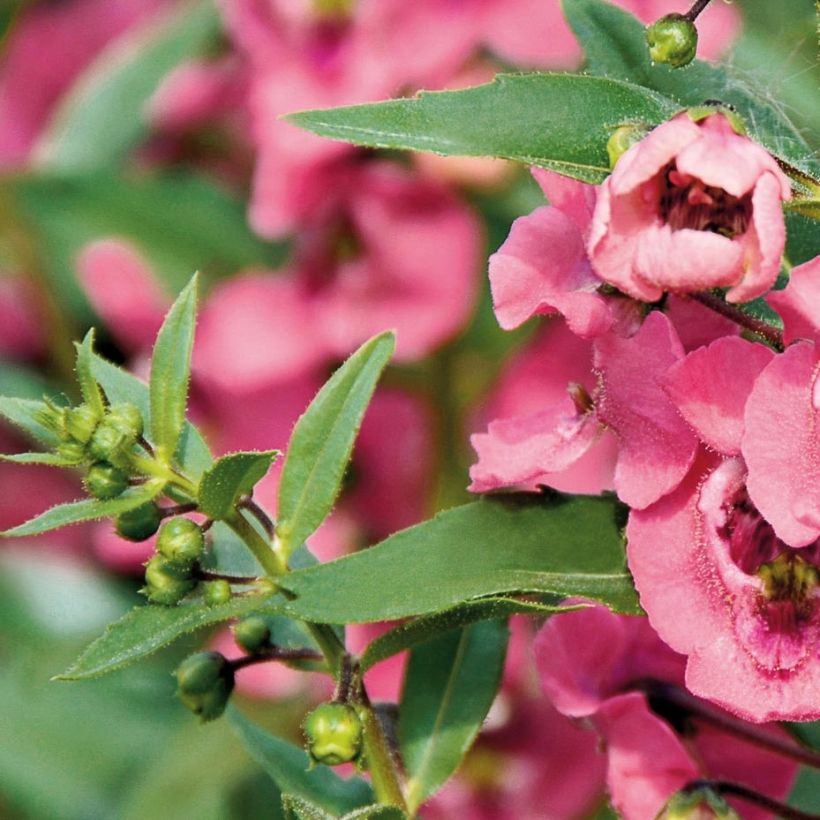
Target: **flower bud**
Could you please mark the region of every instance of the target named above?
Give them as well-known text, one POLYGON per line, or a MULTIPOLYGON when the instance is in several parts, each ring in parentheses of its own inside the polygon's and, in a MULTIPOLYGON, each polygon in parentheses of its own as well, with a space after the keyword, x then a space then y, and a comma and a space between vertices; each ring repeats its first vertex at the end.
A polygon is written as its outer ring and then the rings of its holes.
POLYGON ((122 494, 128 486, 128 475, 124 472, 111 464, 103 461, 98 461, 91 465, 84 481, 85 488, 89 494, 95 498, 103 500, 115 498, 122 494))
POLYGON ((620 157, 632 146, 644 138, 650 130, 649 127, 643 124, 636 123, 632 124, 625 124, 620 126, 614 130, 607 143, 607 151, 611 168, 613 168, 620 157))
POLYGON ((60 443, 57 448, 57 453, 64 459, 78 464, 87 460, 86 448, 83 444, 72 439, 69 439, 60 443))
POLYGON ((200 717, 203 722, 215 719, 223 713, 234 686, 234 670, 224 656, 216 652, 201 652, 187 658, 177 669, 175 673, 178 685, 177 694, 184 705, 200 717))
POLYGON ((684 789, 674 794, 659 815, 657 820, 732 820, 740 820, 739 816, 721 796, 706 786, 693 789, 684 789))
POLYGON ((155 534, 159 527, 162 519, 160 510, 152 501, 134 509, 120 514, 116 519, 116 532, 125 539, 133 541, 143 541, 155 534))
POLYGON ((130 441, 115 427, 110 424, 106 416, 98 425, 93 433, 88 446, 89 452, 95 460, 114 462, 122 461, 130 441))
POLYGON ((78 406, 67 410, 65 417, 65 428, 67 433, 72 439, 85 445, 90 441, 100 419, 96 412, 88 404, 82 404, 78 406))
POLYGON ((328 765, 336 765, 357 760, 361 752, 363 729, 362 723, 354 707, 340 703, 325 703, 313 710, 305 719, 302 726, 309 754, 314 761, 328 765))
POLYGON ((136 406, 130 403, 119 403, 112 406, 106 416, 106 421, 115 429, 132 442, 138 438, 143 434, 144 424, 141 412, 136 406))
POLYGON ((160 529, 157 544, 157 550, 165 559, 181 567, 190 568, 200 557, 204 549, 204 536, 200 527, 192 520, 183 517, 179 517, 166 522, 160 529))
POLYGON ((47 397, 44 397, 45 408, 35 412, 34 417, 37 422, 49 430, 53 432, 62 439, 68 439, 68 433, 66 428, 67 420, 67 416, 70 408, 59 406, 47 397))
POLYGON ((216 579, 202 583, 203 599, 207 606, 215 606, 224 604, 231 600, 231 587, 229 582, 225 579, 216 579))
POLYGON ((260 616, 251 616, 241 621, 232 629, 236 643, 245 651, 252 654, 257 653, 269 647, 271 635, 269 626, 266 620, 260 616))
POLYGON ((162 556, 156 555, 146 564, 145 585, 142 590, 150 602, 166 606, 174 606, 197 586, 195 580, 168 562, 162 556))
POLYGON ((683 15, 675 13, 671 13, 654 22, 646 28, 646 40, 649 47, 650 57, 653 62, 669 64, 677 69, 690 63, 695 57, 698 39, 698 34, 694 23, 683 15))

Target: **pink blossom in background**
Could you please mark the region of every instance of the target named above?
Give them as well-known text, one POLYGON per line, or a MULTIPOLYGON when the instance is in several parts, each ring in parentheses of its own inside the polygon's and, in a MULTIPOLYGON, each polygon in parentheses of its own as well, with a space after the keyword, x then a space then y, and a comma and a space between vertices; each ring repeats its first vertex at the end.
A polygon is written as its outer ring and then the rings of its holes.
POLYGON ((767 151, 734 131, 728 119, 719 112, 695 123, 685 111, 652 131, 645 139, 633 146, 619 160, 611 176, 601 186, 588 243, 591 265, 600 278, 636 298, 649 302, 658 300, 665 291, 689 292, 715 287, 730 287, 726 299, 731 302, 748 301, 768 291, 778 274, 786 235, 780 201, 790 199, 790 183, 767 151))
MULTIPOLYGON (((571 361, 579 376, 564 384, 566 393, 534 414, 493 422, 486 433, 472 438, 480 460, 471 468, 472 491, 485 491, 505 486, 545 484, 559 488, 553 480, 590 452, 611 459, 611 436, 616 440, 617 455, 601 487, 614 486, 620 498, 633 507, 643 508, 675 488, 695 458, 696 439, 664 392, 662 381, 668 368, 683 357, 683 349, 669 320, 660 311, 649 314, 638 332, 629 339, 609 332, 588 345, 586 355, 578 349, 580 343, 568 333, 555 334, 558 344, 544 355, 550 362, 571 361)), ((589 465, 599 476, 600 465, 597 459, 589 465)))
POLYGON ((24 163, 63 95, 92 60, 115 39, 133 27, 149 20, 160 10, 171 6, 171 0, 62 0, 58 2, 34 2, 19 17, 4 48, 0 71, 0 167, 7 168, 24 163))
MULTIPOLYGON (((552 617, 537 635, 534 649, 543 691, 560 713, 581 720, 595 730, 604 741, 607 761, 607 784, 614 806, 626 820, 645 820, 656 816, 673 793, 695 779, 704 777, 744 783, 776 799, 786 797, 799 769, 795 762, 701 723, 695 713, 680 723, 681 716, 672 709, 664 715, 665 700, 648 700, 647 692, 653 682, 682 686, 685 659, 667 647, 653 631, 645 618, 617 615, 598 605, 552 617)), ((745 819, 762 820, 769 814, 745 802, 737 806, 745 819)), ((766 729, 780 738, 788 735, 774 724, 766 729)))
POLYGON ((45 320, 43 307, 39 302, 35 287, 18 275, 0 275, 0 357, 18 361, 29 361, 38 357, 44 352, 46 339, 44 330, 45 320))

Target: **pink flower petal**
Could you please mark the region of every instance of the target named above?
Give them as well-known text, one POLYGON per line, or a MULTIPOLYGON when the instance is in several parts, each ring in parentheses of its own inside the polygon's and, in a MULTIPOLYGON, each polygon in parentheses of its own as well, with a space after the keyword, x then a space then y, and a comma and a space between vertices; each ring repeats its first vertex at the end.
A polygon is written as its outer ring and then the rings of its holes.
POLYGON ((766 300, 782 317, 784 324, 783 337, 786 345, 800 338, 820 342, 820 255, 813 259, 794 268, 791 272, 788 285, 784 290, 769 293, 766 300))
POLYGON ((739 455, 744 425, 743 418, 745 403, 759 374, 774 356, 773 351, 763 345, 751 343, 737 337, 726 337, 715 341, 707 347, 702 347, 671 367, 665 379, 665 389, 684 417, 707 445, 726 455, 739 455))

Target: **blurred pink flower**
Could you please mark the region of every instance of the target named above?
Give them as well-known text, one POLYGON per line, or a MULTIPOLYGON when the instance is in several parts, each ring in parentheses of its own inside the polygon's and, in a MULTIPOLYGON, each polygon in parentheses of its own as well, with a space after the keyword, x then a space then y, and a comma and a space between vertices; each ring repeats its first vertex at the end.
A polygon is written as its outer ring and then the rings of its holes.
POLYGON ((485 491, 504 486, 543 484, 560 488, 555 479, 592 451, 607 464, 605 473, 597 459, 587 466, 595 472, 583 476, 587 482, 594 474, 601 483, 600 489, 613 485, 622 501, 642 509, 673 489, 685 475, 695 455, 696 439, 663 391, 662 381, 668 369, 683 357, 683 349, 669 320, 661 312, 652 312, 635 335, 627 339, 610 332, 585 345, 559 326, 551 332, 551 349, 540 352, 549 363, 548 379, 556 388, 563 375, 553 364, 562 361, 577 369, 577 376, 564 384, 565 394, 533 414, 491 423, 487 434, 472 436, 480 460, 471 468, 472 491, 485 491), (616 441, 616 455, 612 458, 612 436, 616 441))
POLYGON ((0 357, 16 360, 31 360, 43 353, 45 345, 45 321, 43 307, 34 288, 19 275, 0 275, 0 357))
MULTIPOLYGON (((644 617, 617 616, 599 605, 552 617, 538 634, 535 644, 536 658, 544 692, 561 713, 592 725, 606 744, 608 786, 614 806, 626 820, 644 820, 655 817, 673 793, 693 780, 704 777, 745 783, 775 798, 786 797, 799 769, 795 762, 716 729, 700 721, 696 712, 683 715, 657 695, 663 685, 682 686, 684 658, 667 647, 652 630, 644 617)), ((744 817, 762 820, 769 814, 745 803, 740 807, 744 817)), ((788 737, 780 727, 772 726, 765 729, 778 737, 788 737)))
POLYGON ((723 113, 715 113, 695 123, 685 111, 652 131, 623 155, 601 187, 587 244, 592 266, 600 278, 638 299, 655 302, 666 291, 688 292, 721 286, 730 288, 726 298, 730 302, 748 301, 768 291, 778 275, 785 238, 781 201, 790 198, 790 184, 771 155, 747 138, 736 133, 723 113))
POLYGON ((11 167, 25 162, 38 137, 49 121, 61 97, 93 59, 116 38, 132 27, 148 20, 158 11, 171 5, 171 0, 63 0, 59 2, 40 2, 30 4, 19 16, 4 46, 0 72, 0 167, 11 167))

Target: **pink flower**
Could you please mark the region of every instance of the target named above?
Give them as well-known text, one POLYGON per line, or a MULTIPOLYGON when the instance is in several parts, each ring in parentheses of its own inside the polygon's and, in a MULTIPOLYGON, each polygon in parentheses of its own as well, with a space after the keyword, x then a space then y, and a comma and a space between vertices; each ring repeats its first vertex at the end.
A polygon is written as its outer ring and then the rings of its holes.
POLYGON ((6 41, 0 72, 0 167, 9 167, 25 162, 35 142, 49 121, 56 105, 71 84, 95 56, 126 30, 149 19, 159 10, 170 5, 169 0, 68 0, 58 3, 36 3, 21 12, 6 41))
POLYGON ((505 486, 546 484, 561 489, 581 490, 583 486, 568 487, 563 482, 567 470, 578 465, 587 454, 596 454, 579 477, 587 482, 587 492, 614 486, 620 498, 633 507, 645 507, 676 487, 691 465, 696 449, 696 439, 663 391, 662 381, 668 369, 684 355, 671 323, 661 312, 652 312, 635 335, 627 339, 610 332, 587 344, 556 324, 549 330, 549 348, 542 348, 541 357, 555 396, 537 412, 491 423, 487 434, 474 436, 472 440, 480 461, 471 469, 472 491, 485 491, 505 486), (572 371, 569 385, 564 379, 565 371, 572 371), (597 474, 598 489, 588 482, 597 474), (559 394, 560 384, 567 392, 559 394), (613 458, 613 437, 616 450, 613 458))
MULTIPOLYGON (((651 629, 645 618, 618 616, 597 605, 551 618, 536 637, 535 652, 543 689, 559 712, 593 726, 606 744, 607 782, 613 804, 626 820, 645 820, 656 816, 673 793, 695 779, 706 777, 744 783, 777 799, 786 796, 797 773, 797 763, 721 731, 701 719, 695 709, 683 714, 663 693, 681 689, 684 659, 668 648, 651 629)), ((762 820, 768 814, 745 803, 740 808, 744 817, 762 820)), ((779 727, 771 726, 764 730, 776 737, 788 737, 779 727)))
POLYGON ((786 235, 780 202, 790 198, 790 183, 767 151, 734 131, 728 119, 719 112, 695 123, 685 112, 657 128, 623 155, 600 190, 587 247, 593 267, 600 278, 642 301, 657 301, 665 291, 689 292, 715 287, 730 287, 726 299, 732 302, 749 301, 770 289, 778 274, 786 235))
POLYGON ((0 356, 14 360, 30 360, 40 355, 45 348, 45 336, 43 329, 46 323, 43 315, 43 307, 34 288, 20 276, 10 275, 0 275, 0 356))

